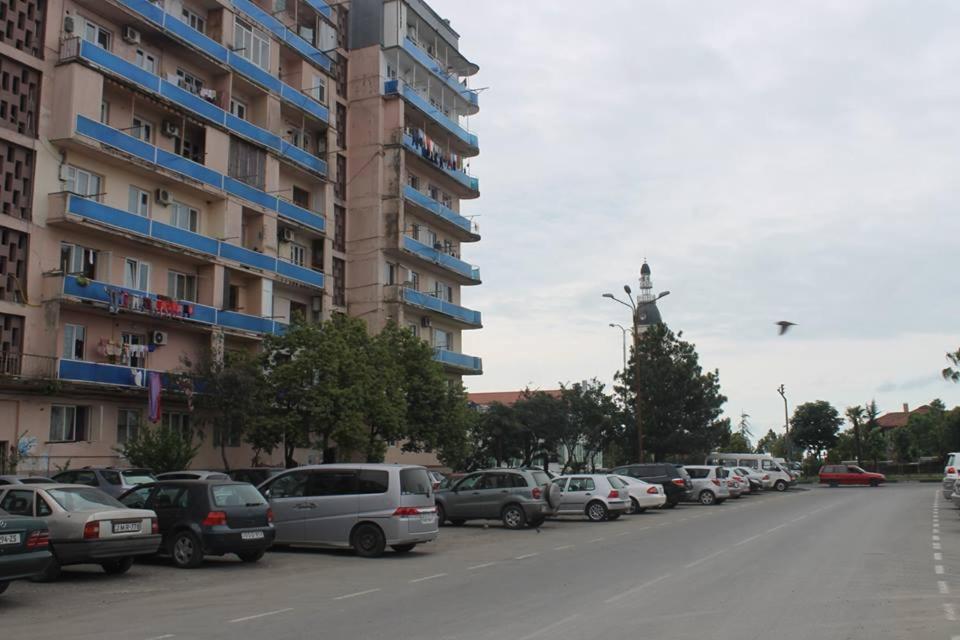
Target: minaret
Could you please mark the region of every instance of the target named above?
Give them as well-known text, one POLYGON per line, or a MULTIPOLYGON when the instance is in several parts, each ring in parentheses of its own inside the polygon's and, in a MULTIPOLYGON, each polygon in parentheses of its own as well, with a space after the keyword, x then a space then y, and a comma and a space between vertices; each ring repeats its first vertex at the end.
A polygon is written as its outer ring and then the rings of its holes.
POLYGON ((639 290, 637 295, 638 313, 638 328, 640 333, 644 332, 649 326, 661 323, 662 321, 659 310, 656 305, 651 276, 651 270, 645 258, 640 271, 639 290))

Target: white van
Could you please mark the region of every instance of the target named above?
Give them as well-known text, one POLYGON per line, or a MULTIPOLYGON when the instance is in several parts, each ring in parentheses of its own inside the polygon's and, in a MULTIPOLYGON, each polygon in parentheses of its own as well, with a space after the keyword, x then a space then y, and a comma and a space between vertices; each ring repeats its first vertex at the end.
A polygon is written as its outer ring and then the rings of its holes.
POLYGON ((772 487, 778 491, 784 491, 797 481, 785 466, 780 464, 770 454, 741 453, 719 453, 715 452, 707 456, 706 465, 720 465, 728 468, 743 467, 760 471, 770 476, 772 487))

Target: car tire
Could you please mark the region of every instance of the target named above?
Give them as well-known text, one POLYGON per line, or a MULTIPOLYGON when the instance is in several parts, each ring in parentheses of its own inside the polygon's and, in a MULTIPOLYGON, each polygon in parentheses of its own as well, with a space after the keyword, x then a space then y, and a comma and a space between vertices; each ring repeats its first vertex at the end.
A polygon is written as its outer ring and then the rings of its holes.
POLYGON ((462 526, 465 524, 466 520, 464 519, 454 519, 449 521, 452 525, 457 527, 462 526))
POLYGON ((438 522, 438 526, 444 526, 446 521, 446 515, 444 507, 439 503, 436 504, 438 522))
POLYGON ((61 565, 55 554, 53 554, 49 563, 42 573, 34 577, 32 581, 44 583, 56 581, 61 576, 61 565))
POLYGON ((4 593, 8 588, 11 582, 7 581, 0 581, 0 594, 4 593))
POLYGON ((705 490, 700 492, 698 496, 698 501, 703 505, 712 505, 717 503, 717 499, 714 493, 708 490, 705 490))
POLYGON ((187 530, 176 533, 171 541, 169 552, 175 566, 184 569, 192 569, 198 567, 203 561, 203 552, 200 541, 195 534, 187 530))
POLYGON ((384 552, 386 545, 386 539, 381 529, 376 525, 365 523, 356 527, 352 536, 351 543, 357 555, 367 558, 373 558, 381 556, 384 552))
POLYGON ((415 542, 408 544, 391 545, 392 550, 398 554, 405 554, 411 552, 416 546, 415 542))
POLYGON ((665 509, 673 509, 680 503, 677 501, 669 501, 664 504, 662 508, 665 509))
POLYGON ((519 505, 511 504, 504 507, 501 513, 501 518, 505 528, 510 529, 522 529, 527 523, 526 515, 523 509, 519 505))
POLYGON ((785 481, 781 479, 776 481, 774 488, 779 492, 783 492, 788 489, 788 485, 785 481))
POLYGON ((589 503, 588 503, 585 509, 585 514, 588 519, 593 522, 598 522, 607 520, 609 516, 609 512, 605 504, 599 501, 595 500, 589 503))
POLYGON ((534 528, 538 528, 545 522, 546 518, 544 517, 538 517, 528 521, 528 526, 534 528))
POLYGON ((561 496, 561 491, 558 485, 551 482, 543 486, 543 491, 547 504, 552 510, 556 511, 559 507, 561 496))
POLYGON ((643 511, 639 505, 639 503, 636 499, 631 497, 630 502, 630 508, 628 512, 631 515, 642 513, 643 511))
POLYGON ((121 575, 127 572, 132 566, 135 559, 131 556, 124 557, 108 560, 101 563, 101 566, 105 573, 112 575, 121 575))
POLYGON ((622 514, 623 513, 610 513, 612 514, 608 514, 607 519, 609 521, 613 521, 618 519, 622 514))
POLYGON ((879 481, 875 480, 870 480, 869 485, 871 487, 875 487, 879 486, 879 481))
POLYGON ((239 552, 236 554, 242 562, 247 563, 255 563, 262 559, 265 554, 265 550, 261 549, 261 550, 239 552))

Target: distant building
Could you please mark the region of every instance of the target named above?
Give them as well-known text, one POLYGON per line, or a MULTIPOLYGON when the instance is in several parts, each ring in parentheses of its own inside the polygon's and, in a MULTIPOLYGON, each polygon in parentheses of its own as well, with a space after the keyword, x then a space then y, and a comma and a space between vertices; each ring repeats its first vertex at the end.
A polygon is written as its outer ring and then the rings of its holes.
POLYGON ((639 286, 639 291, 637 297, 638 305, 642 305, 639 311, 639 332, 641 334, 651 326, 662 323, 661 315, 655 301, 656 296, 653 291, 650 266, 645 260, 641 268, 639 286))
POLYGON ((902 404, 904 410, 896 412, 889 412, 878 417, 877 422, 881 428, 887 430, 907 426, 910 415, 923 415, 929 413, 932 408, 928 405, 923 405, 911 411, 907 402, 902 404))

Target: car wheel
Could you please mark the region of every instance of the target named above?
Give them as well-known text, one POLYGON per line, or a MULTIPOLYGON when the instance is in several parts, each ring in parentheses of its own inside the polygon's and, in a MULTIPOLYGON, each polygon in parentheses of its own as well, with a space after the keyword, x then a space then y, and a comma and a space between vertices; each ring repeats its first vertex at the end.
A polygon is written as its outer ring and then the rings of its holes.
POLYGON ((788 484, 783 480, 777 480, 774 486, 777 492, 783 492, 787 490, 788 484))
POLYGON ((609 521, 613 521, 618 519, 622 514, 620 513, 611 513, 613 514, 608 514, 607 519, 609 521))
POLYGON ((671 501, 667 501, 662 507, 664 509, 673 509, 677 506, 678 502, 671 501))
POLYGON ((875 487, 879 486, 879 482, 876 480, 870 480, 869 484, 871 487, 875 487))
POLYGON ((602 502, 594 501, 586 505, 585 514, 590 521, 595 522, 603 521, 607 519, 609 514, 607 507, 602 502))
POLYGON ((839 485, 839 483, 835 482, 829 482, 828 485, 829 487, 834 488, 838 487, 839 485))
POLYGON ((1 582, 0 583, 0 594, 4 593, 8 588, 10 583, 9 581, 3 581, 1 582))
POLYGON ((203 561, 203 554, 199 539, 190 531, 181 531, 175 535, 171 543, 170 554, 175 565, 179 568, 189 569, 198 567, 203 561))
POLYGON ((380 528, 372 524, 361 524, 355 530, 352 539, 352 545, 359 556, 369 558, 378 557, 382 555, 385 549, 386 541, 383 533, 380 528))
POLYGON ((238 552, 237 555, 243 563, 255 563, 259 561, 265 554, 265 550, 250 551, 238 552))
POLYGON ((635 498, 631 498, 630 510, 627 512, 632 515, 642 513, 642 509, 639 505, 639 503, 635 498))
POLYGON ((416 545, 415 543, 409 544, 391 545, 392 550, 399 554, 403 554, 408 553, 414 549, 416 545))
POLYGON ((704 490, 699 494, 698 499, 701 504, 706 505, 713 505, 716 501, 716 497, 714 493, 708 490, 704 490))
POLYGON ((127 556, 121 558, 113 559, 102 562, 101 565, 105 573, 112 575, 121 575, 127 572, 132 566, 135 559, 131 556, 127 556))
POLYGON ((529 527, 538 528, 545 522, 546 518, 544 517, 538 517, 534 519, 527 522, 529 527))
POLYGON ((504 526, 509 529, 522 529, 526 524, 526 514, 520 506, 514 504, 504 507, 501 516, 504 526))
POLYGON ((54 553, 49 563, 43 572, 32 579, 36 582, 52 582, 58 579, 61 573, 61 564, 54 553))

